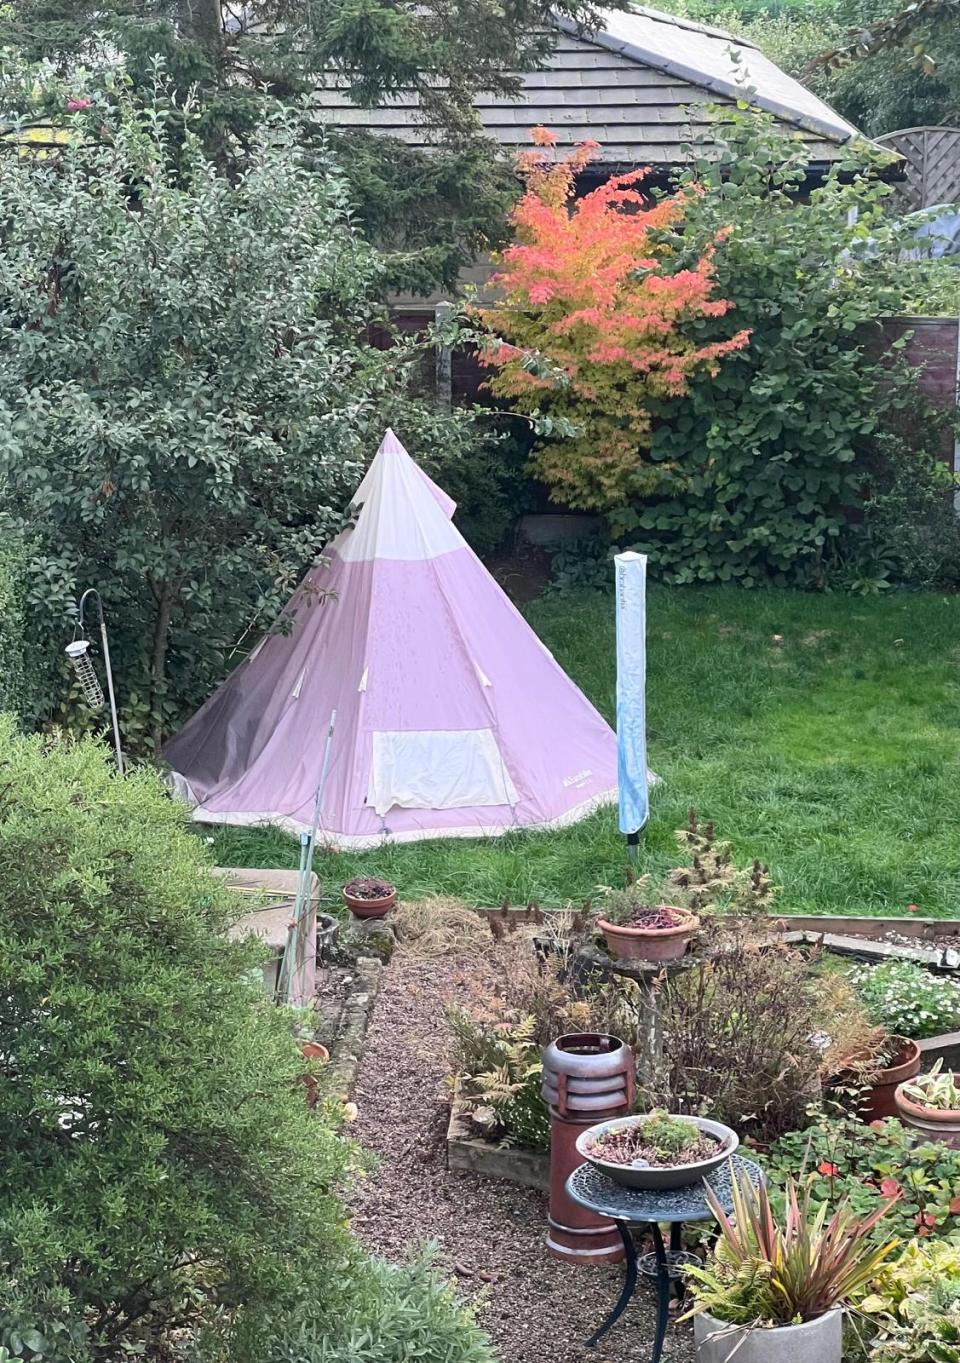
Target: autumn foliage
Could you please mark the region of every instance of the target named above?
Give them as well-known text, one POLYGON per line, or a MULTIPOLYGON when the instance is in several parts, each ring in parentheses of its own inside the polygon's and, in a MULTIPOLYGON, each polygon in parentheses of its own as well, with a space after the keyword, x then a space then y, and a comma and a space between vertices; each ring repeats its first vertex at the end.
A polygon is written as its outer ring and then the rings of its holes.
POLYGON ((746 330, 722 341, 697 346, 682 324, 726 313, 732 304, 713 296, 713 242, 692 262, 679 262, 663 231, 681 221, 690 190, 653 201, 638 188, 648 172, 644 169, 613 177, 581 198, 574 198, 575 178, 597 151, 597 143, 585 143, 560 160, 550 150, 556 138, 545 128, 531 132, 537 149, 519 158, 526 189, 511 215, 517 241, 498 257, 494 283, 503 294, 495 306, 480 311, 489 338, 480 351, 483 363, 496 371, 487 386, 522 412, 543 414, 555 429, 576 428, 570 439, 542 442, 534 456, 535 471, 551 487, 555 500, 583 509, 607 510, 654 488, 663 471, 645 458, 651 431, 650 399, 683 394, 688 376, 703 368, 715 373, 723 356, 747 344, 746 330))

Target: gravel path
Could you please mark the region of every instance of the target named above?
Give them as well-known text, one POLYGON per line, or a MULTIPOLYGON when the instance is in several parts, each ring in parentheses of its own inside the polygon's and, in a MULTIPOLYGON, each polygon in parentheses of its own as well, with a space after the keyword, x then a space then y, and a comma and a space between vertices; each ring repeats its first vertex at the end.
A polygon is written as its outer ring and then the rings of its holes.
MULTIPOLYGON (((617 1299, 622 1271, 619 1267, 574 1267, 552 1260, 544 1249, 545 1198, 534 1191, 446 1169, 444 1140, 448 1112, 444 1088, 446 1037, 443 1000, 457 996, 466 964, 447 959, 423 961, 398 953, 386 972, 374 1011, 353 1096, 360 1112, 352 1133, 380 1160, 377 1168, 359 1187, 353 1203, 355 1230, 369 1248, 393 1260, 403 1260, 415 1245, 431 1238, 439 1245, 438 1267, 456 1276, 463 1294, 477 1303, 479 1319, 489 1333, 503 1363, 634 1363, 649 1359, 653 1333, 652 1291, 642 1284, 623 1317, 594 1350, 582 1343, 617 1299)), ((669 1329, 663 1357, 673 1363, 686 1363, 694 1357, 690 1325, 669 1329)))

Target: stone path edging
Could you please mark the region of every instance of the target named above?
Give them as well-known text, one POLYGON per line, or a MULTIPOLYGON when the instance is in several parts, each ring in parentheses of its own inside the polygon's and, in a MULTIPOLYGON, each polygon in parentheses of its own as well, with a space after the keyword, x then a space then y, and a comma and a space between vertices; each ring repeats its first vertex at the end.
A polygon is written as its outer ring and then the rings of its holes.
POLYGON ((331 1048, 332 1056, 331 1071, 336 1080, 338 1091, 342 1097, 349 1098, 354 1086, 362 1057, 364 1043, 374 1005, 380 988, 384 967, 378 958, 361 957, 357 960, 354 987, 344 1001, 337 1035, 331 1048))

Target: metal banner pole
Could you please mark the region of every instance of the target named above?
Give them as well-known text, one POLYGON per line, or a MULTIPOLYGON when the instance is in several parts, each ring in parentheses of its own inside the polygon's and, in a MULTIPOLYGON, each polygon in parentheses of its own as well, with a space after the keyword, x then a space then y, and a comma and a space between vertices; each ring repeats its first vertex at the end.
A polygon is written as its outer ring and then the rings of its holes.
POLYGON ((615 556, 616 607, 618 780, 619 796, 619 828, 626 835, 628 857, 631 863, 636 862, 639 834, 649 818, 649 806, 645 711, 646 653, 646 620, 645 597, 647 559, 645 555, 630 551, 615 556))

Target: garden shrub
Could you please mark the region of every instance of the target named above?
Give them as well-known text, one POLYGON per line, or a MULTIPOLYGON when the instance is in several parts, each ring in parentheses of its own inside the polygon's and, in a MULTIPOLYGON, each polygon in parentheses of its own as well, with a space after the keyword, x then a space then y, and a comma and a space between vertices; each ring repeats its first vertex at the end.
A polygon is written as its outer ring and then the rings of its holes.
POLYGON ((458 1301, 453 1290, 432 1269, 432 1253, 430 1249, 409 1265, 391 1265, 379 1259, 370 1259, 354 1272, 350 1295, 334 1320, 322 1318, 308 1303, 274 1327, 259 1360, 263 1363, 493 1363, 493 1355, 471 1309, 458 1301))
POLYGON ((839 576, 841 583, 865 590, 900 585, 919 590, 952 590, 960 586, 960 522, 954 504, 958 482, 942 459, 943 436, 956 430, 956 422, 920 395, 914 393, 902 401, 893 396, 883 411, 883 429, 876 431, 869 444, 866 491, 862 517, 849 523, 839 543, 839 576))
POLYGON ((750 345, 726 361, 716 376, 693 375, 683 396, 661 403, 650 456, 663 473, 649 498, 608 508, 614 527, 650 556, 669 582, 717 581, 821 585, 828 580, 835 541, 862 501, 865 441, 880 425, 881 392, 891 379, 879 356, 869 353, 879 317, 899 311, 908 270, 896 262, 899 234, 884 209, 890 190, 877 175, 881 161, 865 149, 852 151, 803 199, 811 155, 800 139, 786 140, 766 115, 734 114, 717 123, 718 158, 700 158, 680 180, 701 185, 704 193, 692 197, 674 242, 681 259, 728 224, 731 230, 716 258, 717 291, 734 302, 728 318, 686 323, 697 343, 720 338, 736 326, 750 329, 750 345))
POLYGON ((708 927, 714 952, 662 981, 656 997, 662 1050, 651 1087, 651 1101, 674 1112, 702 1115, 726 1123, 743 1135, 765 1142, 803 1124, 808 1105, 819 1096, 819 1056, 809 1039, 815 1030, 815 1001, 806 958, 800 953, 778 944, 766 945, 748 920, 713 920, 708 927))
POLYGON ((557 547, 551 557, 551 577, 548 591, 555 592, 585 590, 612 591, 614 580, 613 550, 608 539, 593 536, 568 542, 557 547))
POLYGON ((14 1310, 16 1328, 29 1351, 37 1333, 54 1341, 83 1328, 94 1360, 156 1349, 173 1331, 203 1330, 224 1341, 239 1318, 252 1338, 256 1320, 296 1299, 307 1274, 319 1308, 338 1305, 353 1254, 335 1194, 350 1152, 331 1129, 328 1108, 308 1111, 298 1081, 304 1065, 285 1019, 251 981, 261 948, 225 937, 239 902, 208 871, 201 842, 190 835, 156 775, 144 769, 118 779, 105 749, 91 740, 54 742, 16 735, 8 718, 0 721, 0 974, 4 982, 0 1022, 0 1312, 14 1310))
POLYGON ((939 1242, 918 1243, 914 1241, 907 1245, 899 1257, 885 1264, 870 1295, 859 1303, 870 1341, 869 1363, 960 1363, 960 1247, 939 1242))
POLYGON ((23 599, 25 583, 26 553, 21 539, 0 523, 0 710, 22 715, 30 708, 25 692, 23 599))
POLYGON ((960 1152, 940 1143, 926 1141, 895 1119, 866 1125, 852 1117, 821 1114, 805 1129, 785 1133, 771 1146, 768 1153, 759 1155, 769 1183, 782 1191, 789 1177, 800 1177, 812 1190, 814 1204, 832 1209, 846 1197, 855 1212, 866 1216, 899 1190, 903 1194, 873 1233, 883 1242, 893 1236, 903 1239, 936 1237, 960 1245, 960 1152))
POLYGON ((569 956, 589 921, 576 913, 542 915, 541 936, 551 945, 538 952, 527 933, 513 937, 491 920, 501 939, 499 948, 475 975, 465 977, 463 997, 448 1009, 451 1069, 466 1111, 479 1134, 537 1149, 549 1149, 549 1117, 540 1092, 543 1048, 558 1036, 571 1031, 611 1032, 632 1044, 637 1038, 637 1003, 628 980, 619 988, 588 980, 575 989, 569 979, 569 956))

